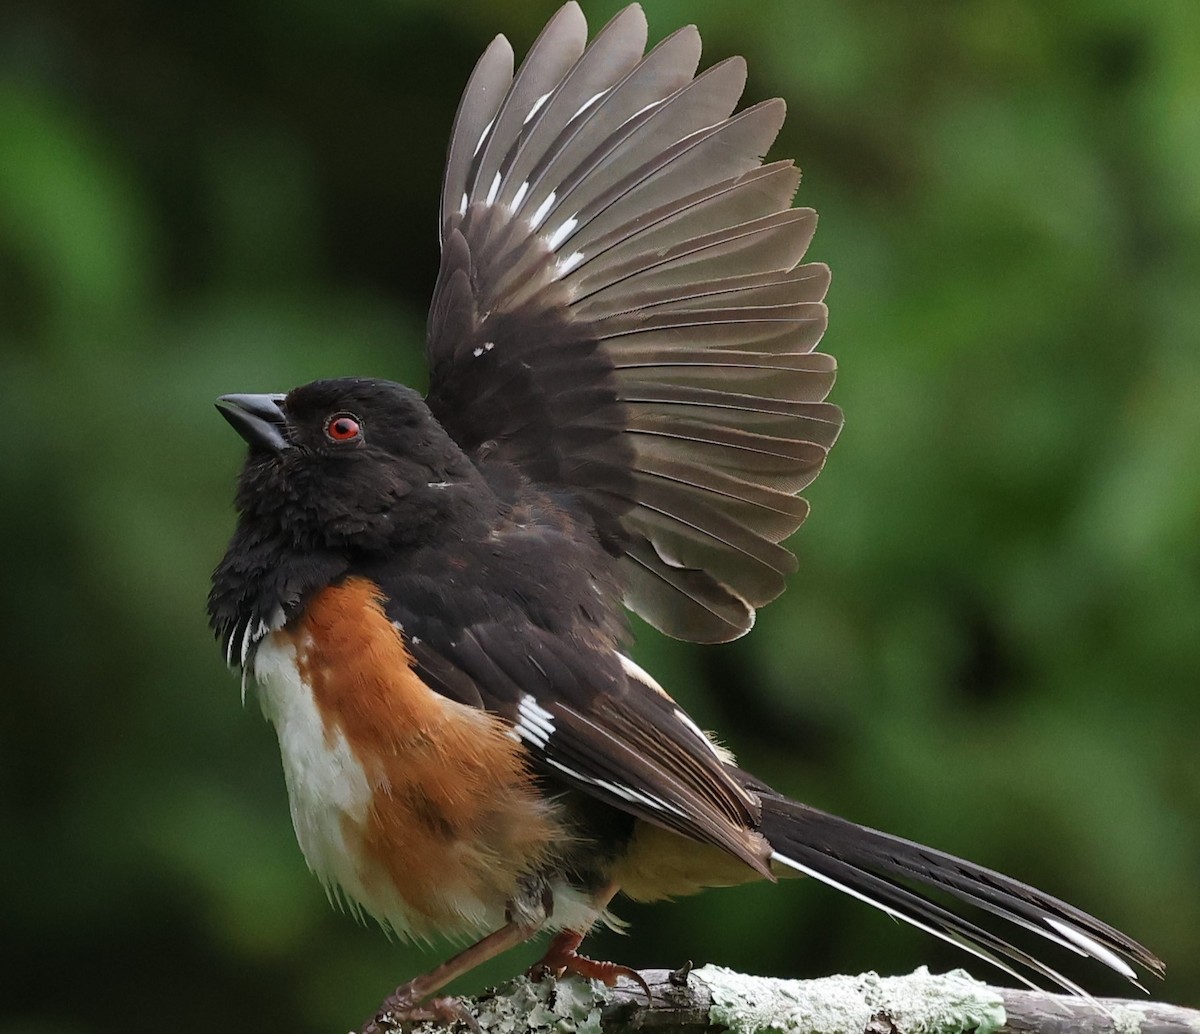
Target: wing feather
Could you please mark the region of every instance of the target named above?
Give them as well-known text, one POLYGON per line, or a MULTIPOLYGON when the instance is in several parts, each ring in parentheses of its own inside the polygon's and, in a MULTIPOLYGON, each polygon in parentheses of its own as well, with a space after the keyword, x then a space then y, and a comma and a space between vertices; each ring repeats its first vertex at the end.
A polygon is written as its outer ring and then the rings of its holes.
POLYGON ((800 175, 790 161, 762 163, 785 118, 783 101, 768 100, 734 113, 747 79, 744 61, 730 57, 696 76, 701 44, 694 28, 682 29, 645 54, 646 20, 637 6, 624 9, 585 47, 586 25, 575 3, 554 16, 513 77, 511 49, 500 39, 490 46, 471 77, 452 136, 443 191, 442 264, 429 319, 430 409, 478 463, 510 463, 536 484, 573 494, 593 522, 604 546, 621 559, 626 604, 668 634, 699 641, 727 641, 750 628, 755 608, 777 597, 796 561, 780 543, 804 521, 808 504, 792 497, 815 478, 841 426, 841 411, 825 402, 836 372, 833 360, 814 351, 826 327, 827 267, 800 264, 817 224, 812 210, 789 208, 800 175))
POLYGON ((484 52, 471 75, 459 106, 450 138, 442 199, 442 228, 450 226, 453 217, 466 209, 467 179, 472 160, 492 123, 512 81, 514 57, 511 46, 504 36, 498 35, 484 52))
POLYGON ((665 694, 633 676, 618 654, 598 640, 558 635, 510 611, 507 621, 481 619, 459 627, 435 626, 395 598, 384 601, 388 615, 402 627, 418 674, 428 686, 466 704, 482 707, 510 720, 539 772, 637 817, 703 843, 720 847, 769 878, 768 847, 753 831, 758 820, 758 795, 745 789, 708 741, 665 694))
POLYGON ((485 138, 472 163, 465 192, 469 203, 481 202, 492 204, 497 200, 502 180, 501 167, 510 156, 535 111, 563 80, 585 48, 588 26, 578 5, 572 2, 561 7, 549 21, 533 45, 500 103, 485 138))
POLYGON ((547 98, 527 120, 526 127, 516 147, 510 154, 502 173, 503 185, 497 201, 515 211, 521 211, 523 202, 528 200, 536 206, 541 204, 533 178, 537 161, 547 154, 556 152, 556 146, 589 108, 642 59, 647 39, 646 19, 640 8, 635 5, 620 11, 595 38, 580 58, 553 88, 547 98))

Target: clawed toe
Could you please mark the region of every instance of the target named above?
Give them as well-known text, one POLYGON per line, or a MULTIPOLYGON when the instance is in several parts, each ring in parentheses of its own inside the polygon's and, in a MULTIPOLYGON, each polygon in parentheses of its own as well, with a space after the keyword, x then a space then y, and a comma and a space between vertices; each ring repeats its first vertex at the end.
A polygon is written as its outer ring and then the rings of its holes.
POLYGON ((576 948, 582 940, 582 936, 568 931, 559 934, 551 944, 545 956, 527 972, 528 977, 537 982, 550 975, 560 978, 567 974, 575 974, 600 981, 609 987, 614 987, 620 977, 625 977, 640 986, 646 995, 647 1003, 653 998, 650 987, 638 971, 626 966, 606 961, 597 961, 577 953, 576 948))

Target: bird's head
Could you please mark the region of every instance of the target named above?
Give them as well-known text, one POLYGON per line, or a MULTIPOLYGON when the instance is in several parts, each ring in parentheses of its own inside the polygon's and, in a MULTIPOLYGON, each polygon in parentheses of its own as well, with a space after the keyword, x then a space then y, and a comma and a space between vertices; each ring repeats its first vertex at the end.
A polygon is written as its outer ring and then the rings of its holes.
POLYGON ((217 400, 217 408, 250 446, 239 483, 237 505, 243 527, 265 538, 280 539, 297 548, 328 550, 377 550, 419 540, 434 524, 469 506, 482 483, 477 471, 437 422, 417 392, 392 382, 355 377, 311 382, 286 394, 226 395, 217 400))

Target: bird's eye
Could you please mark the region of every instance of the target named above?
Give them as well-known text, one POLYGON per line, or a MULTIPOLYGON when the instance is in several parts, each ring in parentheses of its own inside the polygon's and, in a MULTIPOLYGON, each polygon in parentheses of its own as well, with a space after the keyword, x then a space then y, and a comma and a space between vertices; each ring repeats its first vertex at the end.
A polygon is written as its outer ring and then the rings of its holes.
POLYGON ((355 441, 361 437, 362 429, 358 419, 348 413, 334 414, 325 423, 325 433, 328 439, 336 443, 345 443, 355 441))

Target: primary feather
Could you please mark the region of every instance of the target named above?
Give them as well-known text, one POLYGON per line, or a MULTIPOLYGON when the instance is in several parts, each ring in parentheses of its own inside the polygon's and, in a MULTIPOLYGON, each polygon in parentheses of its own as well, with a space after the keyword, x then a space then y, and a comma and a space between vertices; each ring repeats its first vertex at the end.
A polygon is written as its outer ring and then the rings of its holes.
POLYGON ((537 483, 570 489, 588 511, 608 547, 621 558, 626 604, 665 633, 705 643, 732 639, 751 628, 755 609, 778 596, 796 560, 780 543, 804 521, 808 505, 794 496, 816 476, 841 427, 841 412, 824 400, 833 382, 835 362, 813 351, 825 327, 826 267, 799 266, 816 224, 812 210, 789 208, 799 175, 790 162, 761 163, 784 120, 783 101, 767 101, 734 114, 747 74, 741 58, 725 60, 696 77, 700 43, 694 29, 683 29, 643 56, 647 25, 636 5, 623 11, 584 49, 586 27, 575 4, 567 4, 550 22, 513 78, 508 45, 493 42, 474 72, 455 121, 443 190, 443 260, 429 321, 430 408, 465 450, 512 461, 537 483))

